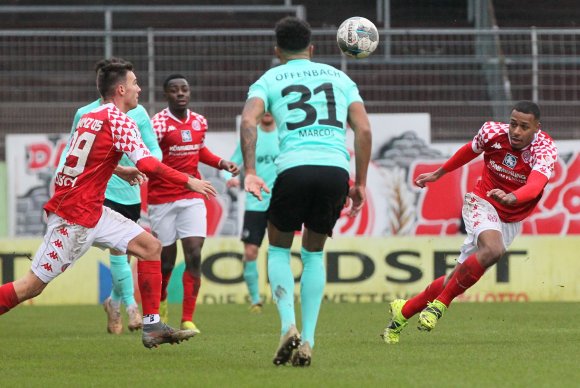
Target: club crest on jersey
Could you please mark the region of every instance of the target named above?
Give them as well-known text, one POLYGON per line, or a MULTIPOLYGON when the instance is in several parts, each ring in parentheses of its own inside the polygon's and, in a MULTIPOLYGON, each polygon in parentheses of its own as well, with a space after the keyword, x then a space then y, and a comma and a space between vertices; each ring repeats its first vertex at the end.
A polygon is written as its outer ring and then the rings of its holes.
POLYGON ((504 165, 511 169, 514 169, 517 163, 517 157, 509 153, 507 153, 502 163, 504 165))
POLYGON ((193 120, 192 123, 192 127, 194 131, 200 131, 201 129, 201 125, 199 121, 195 120, 193 120))
POLYGON ((190 142, 192 141, 192 137, 191 132, 190 130, 181 130, 182 141, 185 142, 190 142))
POLYGON ((531 159, 531 152, 528 150, 527 150, 522 153, 522 159, 525 163, 529 163, 531 159))

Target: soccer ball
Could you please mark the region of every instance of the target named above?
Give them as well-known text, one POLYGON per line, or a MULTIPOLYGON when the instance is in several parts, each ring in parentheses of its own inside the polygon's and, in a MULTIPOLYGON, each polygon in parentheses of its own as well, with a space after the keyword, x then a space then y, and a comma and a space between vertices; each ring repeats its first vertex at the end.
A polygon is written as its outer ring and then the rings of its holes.
POLYGON ((379 38, 378 30, 372 22, 365 18, 361 17, 351 17, 343 22, 338 29, 337 34, 337 43, 342 52, 348 56, 359 59, 368 57, 378 46, 379 38))

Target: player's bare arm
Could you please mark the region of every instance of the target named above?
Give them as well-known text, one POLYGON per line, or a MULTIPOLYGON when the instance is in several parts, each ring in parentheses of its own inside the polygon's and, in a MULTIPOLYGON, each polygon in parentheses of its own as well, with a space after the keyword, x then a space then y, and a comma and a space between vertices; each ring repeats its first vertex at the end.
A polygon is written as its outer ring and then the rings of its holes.
POLYGON ((258 98, 252 98, 247 100, 242 113, 240 132, 240 141, 245 169, 246 176, 244 182, 245 186, 245 190, 262 201, 262 190, 270 194, 270 190, 262 179, 256 175, 255 163, 256 159, 255 155, 257 136, 257 126, 265 111, 264 102, 258 98))
POLYGON ((426 184, 427 183, 436 181, 443 176, 446 172, 441 166, 440 168, 433 172, 420 174, 415 180, 415 184, 419 187, 424 188, 426 184))
POLYGON ((220 168, 229 172, 235 177, 236 176, 240 173, 240 169, 238 165, 236 163, 222 159, 221 161, 220 159, 219 166, 220 168))
POLYGON ((147 181, 147 176, 134 167, 127 167, 118 165, 114 171, 115 175, 128 182, 132 186, 136 185, 140 185, 147 181))
POLYGON ((372 144, 372 134, 370 125, 364 104, 360 102, 356 102, 349 105, 348 116, 348 121, 355 134, 354 142, 355 154, 355 179, 354 186, 349 189, 349 196, 352 200, 352 205, 348 215, 355 216, 362 208, 366 199, 366 185, 368 165, 370 161, 370 157, 372 144))

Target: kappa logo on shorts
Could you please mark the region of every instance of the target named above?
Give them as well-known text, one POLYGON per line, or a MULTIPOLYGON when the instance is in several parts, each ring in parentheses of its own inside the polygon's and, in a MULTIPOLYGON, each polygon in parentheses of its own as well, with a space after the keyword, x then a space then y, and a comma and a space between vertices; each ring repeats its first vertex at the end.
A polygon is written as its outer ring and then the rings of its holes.
POLYGON ((48 263, 45 263, 41 265, 44 269, 48 271, 53 272, 52 266, 48 263))
POLYGON ((504 165, 511 169, 514 169, 517 163, 517 157, 509 153, 507 153, 502 163, 504 165))
POLYGON ((493 222, 495 223, 499 221, 498 217, 497 216, 492 214, 488 214, 487 216, 489 221, 493 222))
POLYGON ((63 244, 61 240, 58 239, 53 242, 52 241, 53 246, 57 246, 55 247, 60 248, 62 249, 63 248, 63 244))
POLYGON ((185 142, 190 142, 192 141, 192 137, 191 132, 190 130, 181 130, 182 141, 185 142))
POLYGON ((54 260, 58 260, 58 254, 54 251, 52 251, 47 254, 50 258, 54 260))

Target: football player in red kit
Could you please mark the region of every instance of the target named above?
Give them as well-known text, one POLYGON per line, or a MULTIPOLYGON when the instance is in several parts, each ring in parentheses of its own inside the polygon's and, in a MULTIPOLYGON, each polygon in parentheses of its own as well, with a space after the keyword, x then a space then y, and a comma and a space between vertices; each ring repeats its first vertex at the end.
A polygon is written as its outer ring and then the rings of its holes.
POLYGON ((142 344, 149 348, 165 343, 177 343, 197 334, 190 330, 175 330, 160 321, 158 309, 161 292, 160 242, 134 222, 103 205, 107 183, 115 171, 132 184, 143 181, 143 174, 158 177, 173 185, 208 196, 217 194, 211 184, 165 166, 152 156, 142 141, 135 121, 124 114, 137 106, 140 89, 131 62, 111 62, 101 68, 97 76, 97 86, 104 103, 81 117, 70 141, 70 147, 63 167, 57 172, 54 194, 44 207, 47 214, 47 230, 42 244, 36 253, 29 272, 21 278, 0 287, 0 314, 5 313, 18 304, 40 294, 50 281, 57 277, 78 259, 92 246, 115 249, 138 257, 138 283, 142 298, 143 318, 142 344), (117 166, 124 152, 133 161, 137 168, 117 166))
POLYGON ((450 274, 434 280, 423 292, 408 300, 397 299, 390 303, 392 318, 382 334, 384 341, 391 344, 399 342, 399 335, 412 316, 420 312, 418 326, 420 330, 431 331, 456 297, 475 284, 489 267, 497 263, 521 229, 521 222, 534 210, 553 171, 557 157, 557 150, 552 138, 540 129, 540 109, 534 102, 520 101, 513 107, 509 123, 485 122, 472 141, 464 145, 441 167, 433 172, 421 174, 414 181, 422 189, 427 184, 460 167, 482 154, 484 158, 484 166, 481 178, 473 191, 465 195, 462 213, 467 233, 456 267, 450 274))
MULTIPOLYGON (((201 281, 201 252, 207 232, 206 208, 203 195, 179 188, 156 177, 150 177, 148 185, 148 209, 152 231, 159 239, 163 246, 161 256, 163 280, 160 310, 161 320, 166 322, 168 318, 167 307, 167 287, 175 264, 177 249, 176 240, 181 239, 184 254, 185 268, 182 279, 184 292, 182 309, 181 328, 200 332, 193 322, 193 317, 201 281)), ((169 106, 153 117, 153 127, 163 154, 163 162, 177 170, 197 178, 201 177, 198 168, 199 161, 215 168, 230 171, 235 177, 239 172, 239 168, 235 163, 223 159, 213 154, 204 143, 208 126, 205 117, 188 109, 190 98, 190 87, 184 76, 177 74, 169 76, 164 83, 164 91, 169 106)))

